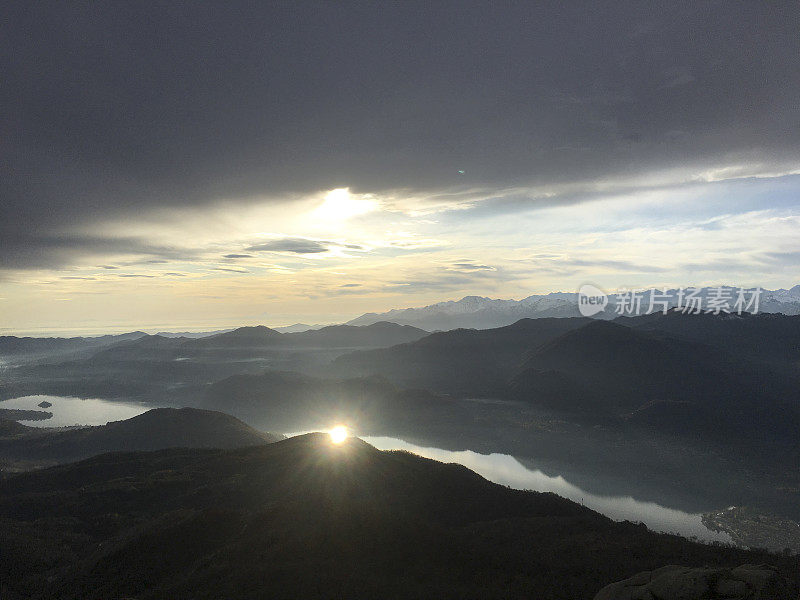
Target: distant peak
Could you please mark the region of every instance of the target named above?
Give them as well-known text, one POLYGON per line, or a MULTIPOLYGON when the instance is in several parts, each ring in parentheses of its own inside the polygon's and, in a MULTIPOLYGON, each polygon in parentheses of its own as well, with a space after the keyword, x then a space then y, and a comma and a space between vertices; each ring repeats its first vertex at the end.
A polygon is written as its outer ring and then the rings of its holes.
POLYGON ((270 328, 263 325, 257 325, 255 326, 246 326, 238 328, 226 334, 220 334, 223 335, 234 335, 251 334, 274 335, 280 335, 280 333, 270 328))

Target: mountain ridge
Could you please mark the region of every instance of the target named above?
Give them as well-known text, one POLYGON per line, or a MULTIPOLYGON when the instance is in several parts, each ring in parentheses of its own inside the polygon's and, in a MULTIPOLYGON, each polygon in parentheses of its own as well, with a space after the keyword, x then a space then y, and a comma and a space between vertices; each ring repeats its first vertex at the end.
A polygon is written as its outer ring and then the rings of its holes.
MULTIPOLYGON (((395 309, 382 313, 366 313, 347 322, 346 324, 363 325, 379 320, 387 320, 401 324, 414 325, 430 331, 460 328, 471 328, 488 329, 510 324, 521 318, 535 318, 579 316, 577 292, 552 292, 547 294, 536 294, 518 300, 508 299, 497 299, 479 296, 466 296, 459 300, 444 301, 420 307, 395 309)), ((763 290, 760 300, 760 311, 769 313, 800 314, 800 283, 788 289, 763 290)), ((617 316, 613 310, 621 298, 620 293, 611 292, 609 296, 609 305, 604 312, 594 317, 612 319, 617 316)), ((666 290, 671 299, 670 306, 676 306, 678 289, 666 290)), ((699 297, 706 298, 714 287, 700 287, 699 297)), ((652 291, 660 295, 664 290, 650 288, 641 292, 648 294, 652 291)), ((732 286, 721 286, 730 290, 739 290, 732 286)))

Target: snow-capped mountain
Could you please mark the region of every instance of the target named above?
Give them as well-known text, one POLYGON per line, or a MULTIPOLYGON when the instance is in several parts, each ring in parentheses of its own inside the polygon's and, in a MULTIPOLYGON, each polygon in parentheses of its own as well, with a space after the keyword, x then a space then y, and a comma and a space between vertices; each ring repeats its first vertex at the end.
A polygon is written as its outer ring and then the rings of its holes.
MULTIPOLYGON (((396 309, 383 313, 367 313, 346 323, 350 325, 367 325, 381 321, 388 321, 405 325, 411 325, 430 331, 464 328, 486 329, 508 325, 522 318, 565 317, 580 316, 578 305, 579 296, 577 292, 554 292, 548 294, 532 295, 520 300, 468 296, 456 301, 445 301, 421 307, 396 309)), ((662 289, 638 290, 634 297, 624 291, 609 294, 606 308, 594 318, 612 319, 620 315, 644 314, 650 312, 678 306, 699 307, 703 310, 713 305, 713 298, 724 298, 730 311, 735 312, 735 304, 740 288, 729 286, 718 288, 705 287, 696 290, 662 289), (687 300, 690 292, 697 299, 694 306, 687 300), (651 294, 654 301, 651 305, 651 294)), ((800 314, 800 284, 788 289, 762 290, 758 299, 757 312, 780 313, 791 315, 800 314)), ((752 290, 745 290, 747 301, 751 299, 752 290)), ((750 304, 744 311, 753 312, 754 305, 750 304)))

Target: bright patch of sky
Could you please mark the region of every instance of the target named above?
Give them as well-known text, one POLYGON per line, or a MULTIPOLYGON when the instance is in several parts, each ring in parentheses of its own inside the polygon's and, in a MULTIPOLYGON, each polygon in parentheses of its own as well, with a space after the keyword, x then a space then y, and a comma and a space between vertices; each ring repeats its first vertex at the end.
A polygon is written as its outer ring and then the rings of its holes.
POLYGON ((249 323, 339 322, 364 312, 424 304, 471 294, 517 298, 536 293, 575 290, 587 280, 607 288, 730 284, 743 286, 790 287, 800 280, 800 175, 789 176, 736 178, 719 181, 689 179, 594 183, 555 190, 499 190, 481 195, 474 191, 436 192, 428 206, 417 194, 404 205, 402 193, 357 193, 344 187, 279 202, 221 202, 205 210, 154 211, 132 221, 103 223, 100 228, 111 237, 137 240, 137 244, 83 254, 56 270, 15 271, 4 279, 2 327, 20 329, 56 327, 66 319, 80 327, 122 329, 144 323, 199 327, 219 327, 249 323))

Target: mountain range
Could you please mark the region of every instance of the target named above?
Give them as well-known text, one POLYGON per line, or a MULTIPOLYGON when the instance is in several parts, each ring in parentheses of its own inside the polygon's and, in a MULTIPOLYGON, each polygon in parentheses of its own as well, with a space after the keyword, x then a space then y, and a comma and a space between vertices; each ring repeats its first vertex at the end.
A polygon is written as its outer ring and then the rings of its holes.
POLYGON ((183 360, 199 357, 207 358, 223 352, 227 360, 240 354, 251 358, 261 351, 284 351, 292 349, 347 349, 385 347, 416 340, 429 333, 414 327, 386 322, 378 322, 367 326, 334 325, 296 333, 282 333, 262 325, 241 327, 232 330, 197 338, 171 337, 144 334, 135 338, 116 342, 101 349, 92 356, 92 362, 130 360, 183 360))
MULTIPOLYGON (((486 329, 509 325, 523 318, 569 317, 580 316, 578 308, 578 293, 554 292, 547 294, 529 296, 520 300, 495 299, 477 296, 467 296, 457 301, 447 301, 417 308, 396 309, 383 313, 367 313, 348 322, 349 325, 365 325, 379 321, 386 321, 418 327, 430 331, 444 331, 459 328, 471 328, 486 329)), ((789 289, 763 290, 760 297, 759 312, 800 315, 800 284, 789 289)), ((618 316, 616 311, 622 300, 622 293, 610 293, 608 307, 596 317, 612 319, 618 316)), ((669 308, 677 306, 679 298, 679 289, 665 290, 649 289, 641 291, 647 299, 650 293, 664 294, 669 308)), ((698 297, 707 299, 714 288, 706 287, 698 289, 698 297)), ((646 299, 643 305, 643 313, 650 308, 646 299)), ((729 287, 725 288, 734 293, 740 288, 729 287)), ((662 307, 657 304, 654 308, 658 310, 662 307)))
POLYGON ((416 341, 388 348, 361 351, 342 355, 333 361, 332 371, 342 376, 382 376, 398 386, 422 388, 453 396, 515 399, 593 423, 627 422, 684 435, 705 435, 772 447, 773 443, 796 444, 796 432, 800 426, 800 377, 796 368, 800 349, 800 317, 777 314, 738 315, 686 314, 674 310, 665 315, 660 313, 610 321, 576 318, 523 319, 510 326, 484 330, 456 330, 432 334, 416 341))

